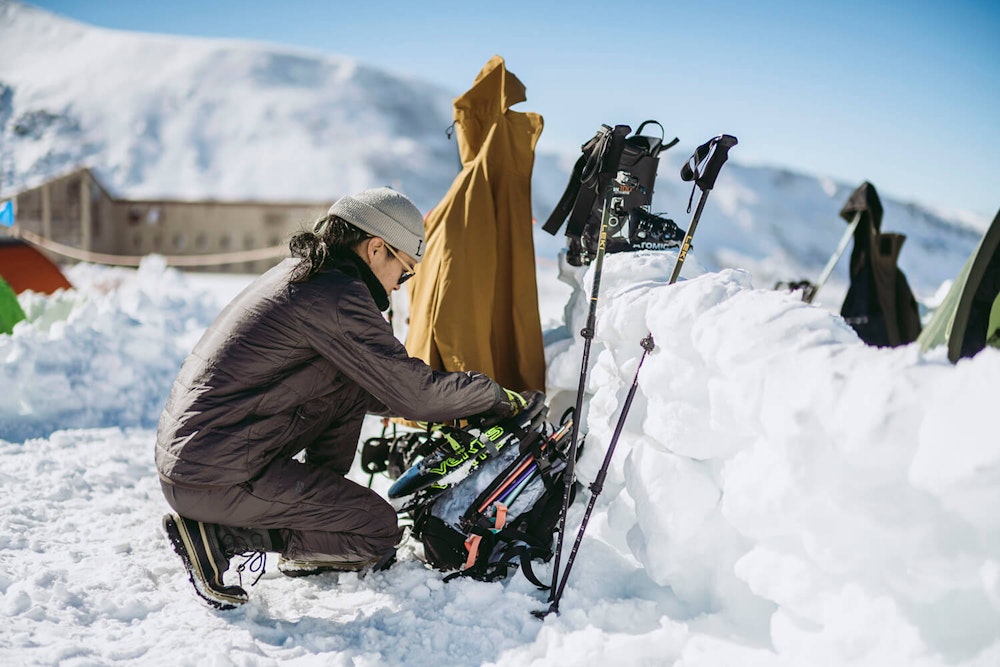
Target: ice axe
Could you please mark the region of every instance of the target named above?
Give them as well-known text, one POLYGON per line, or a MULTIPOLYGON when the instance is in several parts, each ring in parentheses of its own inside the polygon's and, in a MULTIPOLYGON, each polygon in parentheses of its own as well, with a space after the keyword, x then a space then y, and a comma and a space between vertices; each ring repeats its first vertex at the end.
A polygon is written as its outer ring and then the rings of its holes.
POLYGON ((694 181, 687 211, 690 212, 695 188, 700 188, 702 193, 678 253, 668 284, 676 283, 690 246, 709 193, 712 189, 723 165, 727 161, 729 149, 738 143, 737 137, 722 133, 698 147, 692 156, 682 167, 680 174, 683 181, 694 181))

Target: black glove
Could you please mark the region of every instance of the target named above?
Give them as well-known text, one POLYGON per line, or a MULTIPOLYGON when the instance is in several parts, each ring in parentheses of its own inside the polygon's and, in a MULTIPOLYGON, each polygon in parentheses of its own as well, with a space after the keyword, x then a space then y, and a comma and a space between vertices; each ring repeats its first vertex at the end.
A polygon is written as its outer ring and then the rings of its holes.
POLYGON ((530 391, 521 393, 501 387, 497 385, 498 394, 497 401, 489 410, 469 418, 470 422, 475 424, 481 428, 485 428, 496 424, 503 420, 511 418, 519 414, 534 400, 535 394, 540 394, 541 392, 530 391))

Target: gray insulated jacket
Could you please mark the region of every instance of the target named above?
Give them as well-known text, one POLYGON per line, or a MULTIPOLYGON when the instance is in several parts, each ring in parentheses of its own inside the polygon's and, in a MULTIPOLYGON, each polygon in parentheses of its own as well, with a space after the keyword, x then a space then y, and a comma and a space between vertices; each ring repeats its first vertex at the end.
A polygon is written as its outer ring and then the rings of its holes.
POLYGON ((165 481, 182 486, 231 486, 254 479, 275 457, 289 457, 306 448, 308 460, 345 475, 353 462, 366 412, 417 420, 444 421, 492 410, 504 393, 492 379, 482 374, 436 371, 408 354, 379 310, 389 305, 384 290, 368 267, 352 253, 343 253, 329 267, 302 283, 290 283, 290 275, 298 259, 287 259, 248 286, 210 326, 182 366, 159 422, 155 456, 159 474, 165 481))

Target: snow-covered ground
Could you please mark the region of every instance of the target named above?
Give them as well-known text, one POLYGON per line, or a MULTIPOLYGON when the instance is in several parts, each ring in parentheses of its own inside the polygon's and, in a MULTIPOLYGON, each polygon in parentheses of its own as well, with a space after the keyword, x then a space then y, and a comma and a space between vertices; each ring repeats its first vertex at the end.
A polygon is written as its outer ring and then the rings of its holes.
MULTIPOLYGON (((994 667, 1000 664, 1000 454, 994 408, 1000 353, 992 349, 952 367, 941 351, 868 349, 836 315, 847 286, 846 257, 812 307, 771 288, 777 280, 815 279, 846 226, 836 213, 867 174, 848 184, 774 168, 742 166, 737 145, 709 200, 681 283, 667 287, 673 253, 607 256, 586 406, 589 435, 578 473, 589 484, 600 464, 642 351, 638 341, 651 330, 658 346, 644 363, 635 400, 561 606, 563 612, 540 623, 529 612, 545 607, 545 597, 517 573, 502 583, 444 582, 405 544, 398 565, 363 579, 350 573, 294 581, 271 571, 251 591, 251 603, 234 612, 213 612, 196 599, 159 526, 164 503, 153 466, 154 427, 180 363, 218 311, 251 277, 178 273, 151 256, 137 271, 78 265, 68 272, 76 289, 51 296, 20 295, 28 319, 0 343, 0 665, 584 665, 958 665, 994 667)), ((93 28, 8 0, 0 0, 0 121, 3 183, 16 188, 87 163, 113 192, 124 197, 303 199, 326 201, 362 188, 391 183, 426 210, 441 198, 455 174, 455 143, 445 137, 454 94, 343 59, 268 45, 135 34, 93 28)), ((592 274, 586 269, 559 272, 555 258, 565 240, 535 231, 541 314, 545 334, 552 419, 575 400, 592 274)), ((886 230, 909 236, 899 261, 923 309, 934 306, 989 222, 955 212, 934 212, 883 197, 886 230)), ((689 187, 677 175, 695 145, 728 128, 712 128, 662 155, 653 207, 687 228, 689 187)), ((543 223, 564 189, 575 156, 538 154, 531 179, 534 214, 543 223)), ((585 493, 569 517, 573 531, 582 517, 585 493)))
MULTIPOLYGON (((644 253, 606 257, 589 384, 587 442, 577 473, 588 484, 598 469, 642 351, 638 341, 651 331, 657 345, 642 367, 637 394, 561 605, 561 614, 540 622, 529 612, 545 607, 545 597, 517 573, 501 583, 444 582, 404 544, 399 562, 387 572, 288 579, 272 570, 251 590, 251 602, 234 612, 213 612, 195 597, 158 521, 166 508, 153 465, 154 425, 179 364, 216 313, 251 278, 182 274, 151 258, 137 271, 79 265, 68 271, 76 289, 49 297, 21 295, 29 320, 0 341, 0 663, 6 665, 768 665, 959 665, 995 667, 1000 661, 1000 439, 996 437, 995 403, 1000 351, 987 350, 952 367, 940 349, 922 356, 915 346, 882 350, 865 347, 839 317, 789 295, 755 287, 744 270, 704 271, 692 253, 680 283, 667 286, 673 253, 644 253)), ((562 283, 551 260, 538 261, 552 418, 575 398, 592 269, 564 270, 562 283)), ((574 533, 584 510, 584 493, 568 520, 574 533)))

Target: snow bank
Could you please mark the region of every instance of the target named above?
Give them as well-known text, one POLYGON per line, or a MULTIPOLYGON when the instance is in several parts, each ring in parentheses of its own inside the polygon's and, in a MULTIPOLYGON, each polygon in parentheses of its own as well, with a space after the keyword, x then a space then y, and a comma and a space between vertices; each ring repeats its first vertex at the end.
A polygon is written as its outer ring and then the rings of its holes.
MULTIPOLYGON (((235 612, 215 612, 197 601, 158 524, 165 510, 152 460, 155 421, 180 362, 237 285, 227 285, 226 299, 202 276, 184 276, 151 259, 136 272, 77 266, 69 274, 77 289, 49 297, 21 296, 31 320, 0 340, 4 392, 0 397, 0 564, 0 661, 4 664, 480 665, 964 665, 982 667, 1000 665, 1000 447, 992 411, 1000 353, 990 349, 953 367, 940 352, 921 356, 913 346, 885 351, 866 347, 838 317, 782 293, 755 289, 744 271, 704 272, 690 256, 683 282, 667 286, 673 254, 645 253, 606 257, 585 411, 587 438, 577 473, 587 485, 598 470, 642 352, 638 341, 651 331, 657 346, 643 363, 637 394, 562 602, 560 615, 538 622, 529 612, 545 607, 545 597, 517 573, 500 583, 450 582, 416 560, 414 545, 404 544, 397 566, 364 578, 348 573, 292 580, 270 571, 251 591, 251 602, 235 612)), ((566 326, 546 332, 551 418, 575 400, 592 269, 563 270, 572 290, 566 326)), ((538 269, 543 294, 559 294, 551 265, 538 269)), ((543 300, 543 321, 555 320, 563 301, 543 300)), ((573 537, 585 505, 585 492, 569 517, 573 537)))
MULTIPOLYGON (((692 618, 713 620, 749 646, 770 646, 781 664, 933 664, 977 656, 989 665, 1000 656, 1000 591, 997 574, 1000 563, 1000 440, 995 433, 995 386, 1000 373, 1000 352, 990 350, 952 367, 940 352, 921 358, 915 345, 891 350, 867 348, 839 317, 775 291, 753 289, 746 273, 728 270, 665 286, 673 260, 663 254, 641 258, 610 255, 605 262, 589 386, 589 440, 578 469, 581 479, 591 480, 600 466, 641 352, 638 340, 651 331, 657 346, 642 367, 637 395, 616 452, 602 506, 611 520, 592 535, 635 558, 652 581, 671 590, 692 618)), ((568 400, 575 398, 583 341, 579 337, 550 359, 548 381, 553 401, 559 388, 568 400)), ((571 332, 584 326, 593 270, 566 276, 576 284, 571 332)), ((747 648, 739 663, 760 661, 755 648, 747 648)))
POLYGON ((219 310, 219 304, 209 291, 194 289, 180 271, 165 270, 162 258, 148 257, 137 271, 78 264, 67 271, 74 290, 61 290, 51 297, 29 292, 18 298, 28 318, 8 336, 0 336, 0 386, 0 438, 15 441, 46 435, 58 429, 99 427, 109 425, 124 427, 154 427, 180 364, 219 310))

